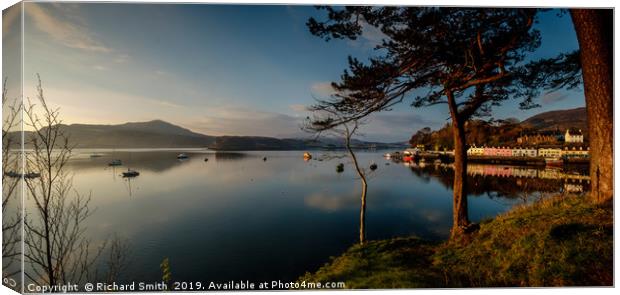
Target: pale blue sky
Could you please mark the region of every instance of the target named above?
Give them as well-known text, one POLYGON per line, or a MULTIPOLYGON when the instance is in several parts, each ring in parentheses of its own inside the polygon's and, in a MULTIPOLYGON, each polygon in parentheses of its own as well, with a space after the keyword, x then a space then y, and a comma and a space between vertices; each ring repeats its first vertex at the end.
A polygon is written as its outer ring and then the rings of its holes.
MULTIPOLYGON (((308 115, 302 108, 313 103, 313 96, 324 96, 329 93, 328 82, 338 79, 345 67, 348 54, 364 59, 373 53, 372 46, 379 41, 380 33, 369 31, 358 41, 338 40, 327 42, 310 34, 305 24, 308 17, 322 13, 309 6, 263 6, 178 4, 44 3, 25 3, 25 93, 33 97, 35 72, 41 74, 48 101, 59 108, 66 123, 92 123, 109 124, 160 119, 206 134, 219 135, 254 135, 284 137, 308 136, 299 129, 300 121, 308 115)), ((363 131, 367 140, 405 141, 418 129, 427 126, 437 128, 444 124, 448 116, 444 106, 412 110, 406 102, 391 112, 385 112, 373 117, 363 131)), ((570 17, 558 18, 553 11, 543 16, 537 26, 543 32, 543 44, 534 57, 552 56, 578 47, 570 17)), ((496 109, 495 118, 513 117, 523 119, 543 111, 584 106, 583 92, 579 91, 557 93, 541 98, 542 108, 528 111, 516 110, 517 103, 507 103, 496 109)), ((16 38, 10 28, 17 27, 3 21, 5 49, 16 38)))

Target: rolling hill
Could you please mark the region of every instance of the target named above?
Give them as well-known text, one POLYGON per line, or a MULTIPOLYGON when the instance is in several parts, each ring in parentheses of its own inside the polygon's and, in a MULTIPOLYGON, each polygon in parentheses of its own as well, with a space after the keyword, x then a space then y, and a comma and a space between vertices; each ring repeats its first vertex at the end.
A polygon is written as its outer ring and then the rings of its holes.
MULTIPOLYGON (((144 122, 134 122, 116 125, 97 125, 81 124, 61 125, 61 130, 68 136, 70 143, 74 145, 78 148, 161 148, 165 147, 174 148, 206 147, 215 141, 215 137, 196 133, 184 128, 159 120, 144 122)), ((24 135, 27 143, 33 134, 33 131, 26 131, 24 135)))
MULTIPOLYGON (((528 134, 541 132, 558 130, 563 133, 569 128, 581 129, 586 140, 588 136, 587 123, 587 115, 585 107, 572 109, 551 111, 538 114, 528 118, 520 122, 515 119, 509 119, 502 122, 491 123, 481 120, 471 120, 466 127, 467 137, 467 143, 475 145, 513 145, 517 143, 516 138, 523 134, 528 134)), ((450 125, 446 125, 440 129, 432 131, 429 127, 421 129, 414 134, 408 143, 414 145, 422 144, 428 146, 438 146, 452 148, 453 142, 453 135, 450 125)))
POLYGON ((580 129, 587 134, 587 116, 586 107, 580 108, 552 111, 541 113, 531 117, 521 122, 522 125, 541 131, 559 129, 564 131, 568 128, 575 128, 580 129))
MULTIPOLYGON (((294 150, 323 148, 332 149, 342 148, 344 140, 335 138, 324 138, 318 141, 298 138, 279 138, 255 136, 213 136, 197 133, 185 128, 160 120, 155 120, 146 122, 133 122, 115 125, 102 125, 80 124, 60 125, 61 130, 67 135, 71 144, 78 148, 207 148, 219 150, 294 150)), ((389 144, 354 140, 353 145, 357 147, 367 147, 372 146, 379 148, 398 146, 405 146, 401 144, 389 144)), ((25 131, 26 148, 31 147, 30 143, 34 131, 25 131)), ((12 137, 13 143, 18 142, 19 132, 11 132, 6 137, 12 137)))

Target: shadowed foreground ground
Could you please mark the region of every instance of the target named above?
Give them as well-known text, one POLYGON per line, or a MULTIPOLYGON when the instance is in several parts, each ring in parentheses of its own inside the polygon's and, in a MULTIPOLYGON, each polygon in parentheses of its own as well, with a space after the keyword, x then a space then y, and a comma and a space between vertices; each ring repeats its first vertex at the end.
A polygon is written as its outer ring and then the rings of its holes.
POLYGON ((365 246, 354 245, 342 255, 333 259, 314 273, 306 273, 298 280, 326 282, 345 281, 347 288, 406 288, 451 287, 520 286, 611 286, 613 282, 613 206, 611 201, 603 204, 593 204, 580 195, 554 198, 528 206, 518 207, 489 221, 482 222, 479 231, 471 236, 468 241, 433 243, 413 237, 368 242, 365 246))

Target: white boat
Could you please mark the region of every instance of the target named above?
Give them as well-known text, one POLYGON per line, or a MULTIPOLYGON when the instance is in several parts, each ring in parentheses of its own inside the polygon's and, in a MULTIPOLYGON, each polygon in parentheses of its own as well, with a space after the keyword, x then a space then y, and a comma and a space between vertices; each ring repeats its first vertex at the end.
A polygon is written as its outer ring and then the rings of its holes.
POLYGON ((108 163, 109 166, 118 166, 122 165, 122 161, 119 159, 115 159, 117 160, 114 160, 108 163))
POLYGON ((186 154, 184 153, 180 153, 182 154, 177 155, 177 159, 186 159, 190 157, 186 154))
POLYGON ((389 153, 385 153, 387 154, 384 154, 384 157, 387 159, 389 159, 393 156, 389 153))

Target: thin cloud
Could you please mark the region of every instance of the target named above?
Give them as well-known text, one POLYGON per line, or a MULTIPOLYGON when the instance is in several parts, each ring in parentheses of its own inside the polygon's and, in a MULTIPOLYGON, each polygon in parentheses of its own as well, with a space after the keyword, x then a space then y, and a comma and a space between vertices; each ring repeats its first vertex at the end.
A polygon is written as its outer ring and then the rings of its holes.
POLYGON ((107 53, 112 51, 112 49, 104 45, 93 36, 92 32, 88 31, 83 24, 73 23, 67 20, 77 21, 76 17, 66 16, 61 19, 52 14, 49 10, 38 4, 34 3, 29 3, 25 7, 25 12, 39 30, 47 34, 53 39, 67 47, 90 51, 107 53))
POLYGON ((568 98, 570 96, 569 95, 565 93, 555 92, 548 92, 543 95, 542 99, 541 99, 543 103, 548 104, 550 104, 562 101, 568 98))
POLYGON ((435 128, 441 125, 441 122, 430 120, 414 112, 406 113, 386 112, 370 116, 367 120, 367 124, 363 125, 361 132, 364 134, 364 140, 394 142, 407 141, 415 131, 428 126, 432 128, 435 128))
POLYGON ((365 22, 363 22, 362 25, 362 29, 363 31, 361 36, 367 43, 373 47, 382 43, 382 40, 388 38, 380 29, 365 22))
POLYGON ((6 9, 3 13, 2 22, 3 41, 9 34, 11 34, 12 30, 19 19, 20 11, 21 13, 20 5, 16 5, 6 9))
POLYGON ((388 39, 388 36, 386 35, 378 28, 369 24, 365 21, 361 21, 362 33, 358 39, 349 41, 349 45, 359 47, 364 47, 373 48, 378 45, 382 44, 382 40, 388 39))
POLYGON ((312 83, 311 88, 312 94, 319 97, 320 98, 324 98, 328 97, 336 92, 334 88, 332 87, 331 82, 317 82, 313 84, 312 83))
POLYGON ((304 197, 304 203, 306 206, 321 210, 322 211, 332 212, 337 211, 344 209, 350 209, 355 207, 357 201, 357 197, 353 195, 349 194, 341 197, 336 197, 324 193, 318 192, 304 197))
POLYGON ((308 106, 300 104, 294 104, 289 106, 289 108, 293 111, 299 113, 307 112, 308 110, 308 106))
POLYGON ((179 104, 174 103, 169 101, 153 99, 148 99, 147 101, 153 104, 166 107, 177 108, 182 108, 183 106, 179 104))
POLYGON ((294 116, 280 113, 263 111, 242 107, 212 107, 206 109, 204 116, 196 122, 192 123, 191 127, 204 133, 213 135, 262 136, 285 138, 286 137, 298 137, 304 135, 300 128, 301 120, 294 116))
POLYGON ((112 60, 116 63, 121 64, 128 62, 130 58, 130 56, 126 54, 121 54, 112 60))

